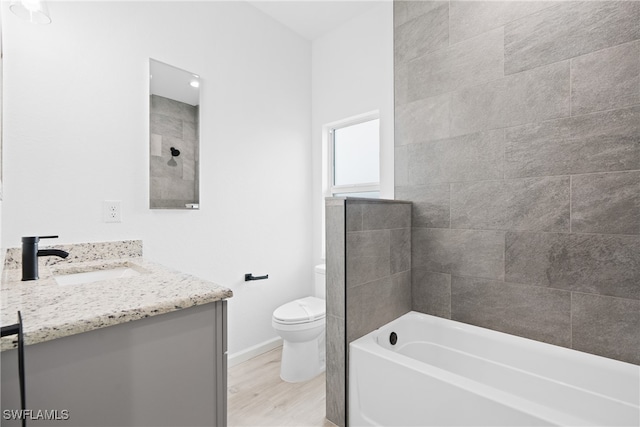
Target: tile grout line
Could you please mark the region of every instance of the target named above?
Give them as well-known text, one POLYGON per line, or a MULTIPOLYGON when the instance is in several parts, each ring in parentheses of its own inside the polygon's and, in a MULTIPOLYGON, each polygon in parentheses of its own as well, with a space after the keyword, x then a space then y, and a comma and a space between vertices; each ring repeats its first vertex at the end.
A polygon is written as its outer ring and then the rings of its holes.
POLYGON ((506 230, 503 236, 503 261, 502 259, 503 265, 503 269, 502 282, 504 283, 508 283, 506 280, 506 235, 507 233, 506 230))
POLYGON ((573 117, 572 104, 572 85, 573 87, 572 80, 573 58, 572 58, 570 59, 569 60, 569 117, 573 117))
MULTIPOLYGON (((503 126, 499 126, 486 129, 478 129, 458 134, 451 134, 451 131, 449 130, 450 135, 446 137, 441 137, 422 139, 417 142, 411 142, 394 146, 393 148, 432 144, 436 142, 465 137, 478 134, 484 134, 504 129, 505 131, 512 129, 523 128, 528 126, 544 124, 556 121, 568 120, 582 118, 589 116, 603 115, 609 113, 614 113, 625 110, 631 110, 640 108, 640 102, 619 107, 586 112, 574 115, 562 116, 553 117, 537 121, 529 121, 517 124, 503 126)), ((454 90, 440 94, 423 98, 406 104, 415 103, 431 98, 440 97, 446 95, 450 95, 450 102, 455 93, 460 90, 454 90)), ((451 121, 451 101, 449 107, 449 125, 451 121)), ((505 78, 504 76, 490 82, 493 82, 505 78)))
POLYGON ((451 18, 450 14, 451 8, 451 0, 449 0, 448 3, 448 9, 447 11, 448 15, 447 19, 448 29, 448 47, 451 47, 451 18))
POLYGON ((570 292, 570 346, 569 348, 573 349, 573 317, 572 319, 573 311, 573 292, 570 292))
POLYGON ((572 175, 569 175, 569 232, 571 235, 572 231, 572 175))
POLYGON ((502 165, 503 171, 503 176, 502 180, 505 181, 506 179, 506 153, 507 143, 506 128, 503 128, 503 161, 502 165))
POLYGON ((449 274, 449 319, 453 319, 452 310, 452 291, 453 275, 451 274, 449 274))
POLYGON ((541 175, 519 176, 499 178, 492 178, 461 181, 439 181, 428 183, 417 183, 397 186, 400 188, 423 187, 434 187, 439 185, 452 184, 474 184, 492 182, 509 181, 513 181, 530 179, 553 178, 558 178, 572 176, 597 175, 602 174, 612 174, 635 173, 640 172, 640 169, 628 169, 628 170, 600 171, 576 173, 575 172, 561 173, 549 175, 541 175))
POLYGON ((429 273, 461 278, 482 280, 499 283, 510 286, 524 287, 529 288, 535 288, 557 292, 580 295, 586 295, 591 297, 604 298, 626 301, 639 302, 640 301, 634 298, 625 297, 613 295, 582 291, 570 290, 537 283, 528 283, 502 280, 491 278, 467 275, 465 274, 458 274, 451 272, 447 272, 435 271, 431 269, 423 267, 413 267, 413 269, 429 273))
POLYGON ((488 232, 492 232, 528 234, 555 234, 579 236, 607 236, 611 237, 616 236, 639 238, 639 234, 607 233, 581 232, 557 231, 552 231, 529 229, 500 229, 478 228, 454 228, 432 227, 412 227, 412 230, 429 230, 452 231, 467 231, 488 232))
POLYGON ((452 188, 452 184, 450 183, 448 183, 449 191, 449 204, 448 202, 449 208, 449 224, 448 228, 451 229, 452 229, 452 206, 451 202, 452 188))

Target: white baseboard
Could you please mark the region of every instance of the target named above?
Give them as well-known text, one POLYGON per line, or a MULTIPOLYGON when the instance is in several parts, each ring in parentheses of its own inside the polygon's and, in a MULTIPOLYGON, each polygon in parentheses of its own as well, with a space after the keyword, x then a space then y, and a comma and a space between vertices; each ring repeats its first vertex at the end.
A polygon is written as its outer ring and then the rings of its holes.
POLYGON ((227 359, 227 363, 228 369, 238 364, 274 349, 282 345, 282 340, 279 336, 274 338, 266 341, 253 346, 241 351, 232 354, 228 354, 227 359))

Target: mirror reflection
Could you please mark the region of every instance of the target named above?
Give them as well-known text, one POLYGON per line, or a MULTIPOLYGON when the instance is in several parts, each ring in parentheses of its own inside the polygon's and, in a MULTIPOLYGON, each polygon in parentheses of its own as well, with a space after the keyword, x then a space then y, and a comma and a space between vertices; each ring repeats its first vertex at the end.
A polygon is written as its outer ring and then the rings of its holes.
POLYGON ((195 74, 150 58, 150 209, 199 209, 199 121, 200 77, 195 74))

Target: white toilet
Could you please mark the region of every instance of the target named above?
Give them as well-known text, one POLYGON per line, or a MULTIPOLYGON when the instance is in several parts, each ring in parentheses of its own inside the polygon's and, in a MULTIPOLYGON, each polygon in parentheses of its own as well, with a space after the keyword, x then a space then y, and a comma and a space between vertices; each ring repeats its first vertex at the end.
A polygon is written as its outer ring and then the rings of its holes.
POLYGON ((325 279, 326 275, 325 265, 317 265, 315 269, 315 296, 305 297, 282 305, 273 312, 272 324, 279 336, 283 338, 283 345, 280 376, 285 382, 301 382, 311 379, 325 370, 325 315, 326 311, 325 296, 326 283, 325 279))

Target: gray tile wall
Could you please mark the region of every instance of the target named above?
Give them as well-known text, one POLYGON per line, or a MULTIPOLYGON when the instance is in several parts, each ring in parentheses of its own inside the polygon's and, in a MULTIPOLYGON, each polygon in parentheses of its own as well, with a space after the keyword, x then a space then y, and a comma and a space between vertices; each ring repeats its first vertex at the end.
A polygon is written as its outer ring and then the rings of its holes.
POLYGON ((640 2, 588 1, 584 2, 468 1, 395 1, 395 162, 396 198, 412 201, 412 309, 640 365, 640 2))
POLYGON ((327 418, 339 426, 345 426, 347 421, 348 343, 372 331, 411 310, 412 277, 411 268, 411 204, 404 202, 335 198, 326 201, 327 323, 327 383, 326 404, 327 418))
POLYGON ((377 201, 346 199, 346 333, 347 343, 357 339, 411 310, 411 204, 403 202, 377 201))
POLYGON ((327 327, 326 338, 326 417, 335 424, 342 427, 346 426, 346 315, 345 311, 346 301, 346 209, 344 199, 328 199, 325 206, 326 226, 326 320, 327 327))
POLYGON ((150 95, 150 208, 185 208, 186 203, 198 203, 198 123, 198 108, 181 102, 155 95, 150 95), (180 155, 174 158, 176 164, 172 166, 167 163, 172 159, 170 147, 180 150, 180 155))

